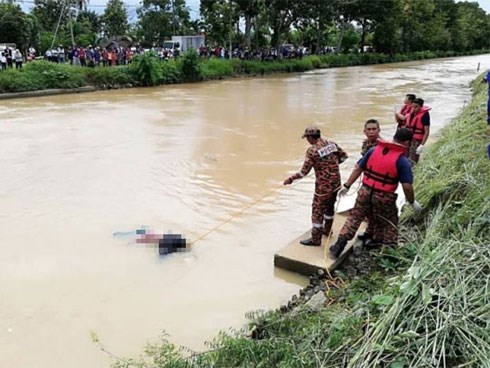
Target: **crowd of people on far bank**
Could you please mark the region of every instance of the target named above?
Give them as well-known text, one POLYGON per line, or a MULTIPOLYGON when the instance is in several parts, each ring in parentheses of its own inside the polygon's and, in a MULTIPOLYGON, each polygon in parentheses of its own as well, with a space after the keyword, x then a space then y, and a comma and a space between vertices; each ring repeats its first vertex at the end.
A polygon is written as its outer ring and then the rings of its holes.
POLYGON ((6 47, 6 48, 0 51, 0 71, 6 70, 8 68, 13 68, 15 64, 16 70, 22 68, 24 57, 19 49, 10 47, 6 47))
POLYGON ((400 183, 407 202, 417 214, 422 211, 421 205, 415 200, 412 167, 418 163, 430 133, 430 107, 425 106, 424 100, 412 94, 407 94, 402 108, 395 115, 397 128, 392 140, 381 140, 379 122, 374 119, 367 120, 363 126, 366 139, 362 142, 361 157, 346 182, 342 186, 339 165, 347 159, 347 153, 334 142, 322 137, 320 129, 315 126, 306 128, 303 135, 311 146, 307 149, 304 163, 300 171, 284 180, 284 185, 288 185, 306 176, 314 169, 316 179, 312 207, 312 224, 311 237, 299 242, 305 246, 322 246, 322 234, 330 238, 334 218, 337 196, 344 196, 362 174, 362 179, 354 207, 350 211, 349 216, 339 233, 336 241, 329 249, 331 257, 338 258, 342 253, 350 240, 354 238, 362 222, 366 219, 368 224, 365 232, 357 237, 362 241, 364 248, 369 249, 382 246, 396 246, 398 242, 398 227, 397 188, 400 183))
MULTIPOLYGON (((104 47, 89 45, 85 47, 75 45, 65 48, 62 44, 47 49, 44 54, 39 55, 34 47, 29 47, 24 54, 17 48, 7 46, 4 50, 0 50, 0 71, 9 68, 22 68, 24 62, 42 59, 55 63, 67 63, 78 66, 95 67, 101 66, 105 67, 129 64, 136 55, 151 51, 161 60, 168 60, 176 58, 182 54, 179 48, 152 47, 147 49, 140 46, 131 46, 126 47, 115 45, 104 47)), ((283 45, 278 49, 271 47, 264 47, 252 50, 243 45, 232 50, 232 58, 236 58, 248 60, 273 61, 279 58, 300 59, 311 52, 305 47, 294 47, 290 45, 283 45)), ((229 49, 220 45, 210 46, 201 45, 196 51, 201 58, 216 58, 227 59, 231 56, 229 49)), ((326 52, 331 52, 325 48, 326 52)))

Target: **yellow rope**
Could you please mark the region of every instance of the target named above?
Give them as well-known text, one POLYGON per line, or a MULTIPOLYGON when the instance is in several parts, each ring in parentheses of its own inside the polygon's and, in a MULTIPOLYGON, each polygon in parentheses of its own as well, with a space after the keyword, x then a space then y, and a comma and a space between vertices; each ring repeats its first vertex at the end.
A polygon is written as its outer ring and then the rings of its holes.
POLYGON ((242 214, 247 210, 253 206, 260 202, 269 196, 283 187, 283 185, 281 185, 277 187, 272 189, 264 195, 251 203, 235 214, 231 216, 231 217, 215 226, 202 235, 200 236, 190 243, 191 246, 200 240, 201 240, 224 225, 230 222, 234 219, 242 214))

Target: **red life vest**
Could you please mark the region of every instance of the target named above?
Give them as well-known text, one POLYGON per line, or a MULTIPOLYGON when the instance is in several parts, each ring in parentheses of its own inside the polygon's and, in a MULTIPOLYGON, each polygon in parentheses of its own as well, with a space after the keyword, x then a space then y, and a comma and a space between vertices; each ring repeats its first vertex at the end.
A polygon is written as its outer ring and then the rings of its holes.
POLYGON ((422 123, 422 117, 425 113, 431 109, 430 107, 426 106, 422 106, 417 114, 414 116, 413 112, 408 115, 407 118, 405 127, 412 130, 413 134, 413 140, 422 141, 425 133, 424 127, 422 123))
POLYGON ((407 104, 405 104, 400 110, 400 114, 404 116, 411 113, 412 109, 412 106, 407 104))
POLYGON ((362 182, 367 186, 374 189, 386 192, 395 192, 398 185, 398 172, 396 164, 400 156, 404 155, 406 152, 406 147, 400 144, 378 140, 378 144, 374 149, 367 161, 362 182))

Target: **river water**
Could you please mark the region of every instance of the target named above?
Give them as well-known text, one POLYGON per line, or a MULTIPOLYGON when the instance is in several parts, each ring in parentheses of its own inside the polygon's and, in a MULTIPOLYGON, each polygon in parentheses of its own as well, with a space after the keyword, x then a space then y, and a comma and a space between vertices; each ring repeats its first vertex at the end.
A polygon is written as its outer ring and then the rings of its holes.
POLYGON ((359 156, 364 121, 372 117, 381 120, 383 136, 390 137, 394 133, 393 110, 399 108, 405 93, 416 93, 432 106, 433 133, 450 121, 470 98, 469 82, 475 77, 478 61, 485 68, 490 66, 490 55, 386 65, 321 70, 303 74, 180 85, 6 101, 0 101, 0 166, 0 367, 108 367, 110 360, 89 337, 91 332, 96 333, 106 349, 119 356, 137 356, 146 342, 156 341, 164 329, 172 342, 199 350, 221 330, 244 325, 246 311, 275 308, 299 291, 306 279, 273 268, 273 254, 309 227, 313 176, 278 190, 283 179, 300 168, 307 143, 299 137, 306 126, 316 122, 324 134, 350 153, 350 160, 342 166, 344 179, 359 156), (156 249, 135 244, 131 236, 113 236, 145 226, 156 231, 184 234, 191 243, 222 223, 226 223, 194 244, 190 252, 160 258, 156 249), (258 201, 244 212, 240 210, 258 201))

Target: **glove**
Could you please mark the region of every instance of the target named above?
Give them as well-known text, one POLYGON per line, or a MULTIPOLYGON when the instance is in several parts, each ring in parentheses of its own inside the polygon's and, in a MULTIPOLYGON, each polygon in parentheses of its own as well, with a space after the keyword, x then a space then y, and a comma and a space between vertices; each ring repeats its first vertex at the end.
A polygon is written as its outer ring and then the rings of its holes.
POLYGON ((417 203, 416 199, 414 202, 410 204, 411 206, 414 210, 416 214, 420 214, 422 211, 422 207, 418 201, 417 203))
POLYGON ((344 187, 343 185, 342 189, 340 189, 338 193, 340 195, 338 196, 343 196, 347 194, 350 188, 346 186, 345 185, 344 183, 344 187))
POLYGON ((425 148, 424 145, 419 145, 421 146, 418 146, 416 150, 416 154, 418 155, 422 154, 425 148))
POLYGON ((293 183, 293 181, 290 177, 286 179, 285 179, 283 183, 283 185, 288 185, 293 183))

